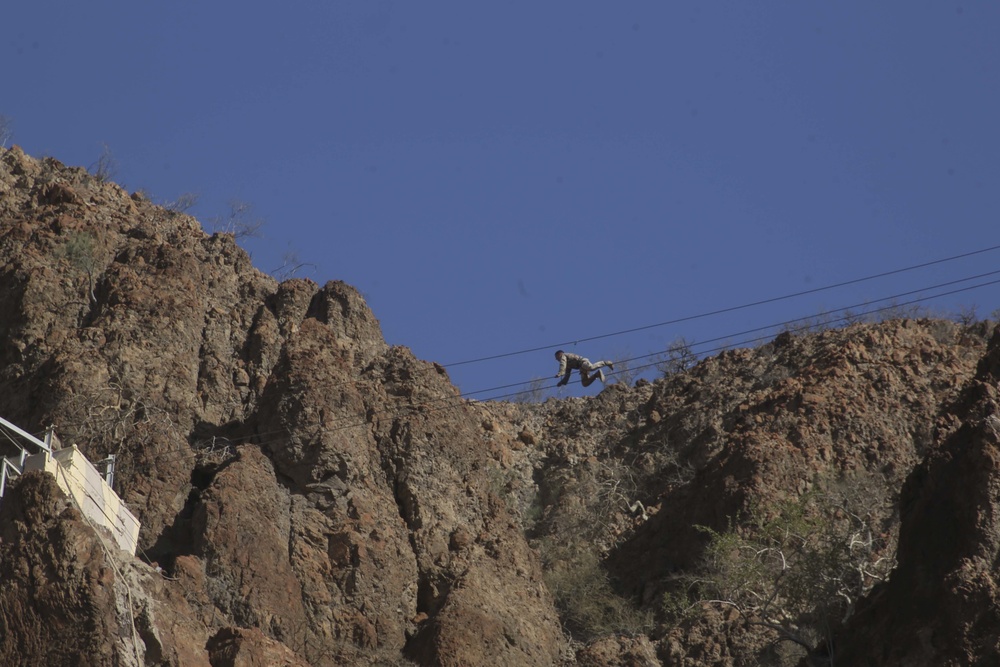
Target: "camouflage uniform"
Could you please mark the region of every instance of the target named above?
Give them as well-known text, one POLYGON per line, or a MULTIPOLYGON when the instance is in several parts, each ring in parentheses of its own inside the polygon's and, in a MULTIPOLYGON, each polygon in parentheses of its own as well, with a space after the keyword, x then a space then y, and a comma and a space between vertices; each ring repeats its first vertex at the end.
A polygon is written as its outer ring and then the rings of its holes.
POLYGON ((557 386, 565 386, 568 382, 574 368, 580 371, 581 383, 585 388, 599 378, 603 383, 605 379, 604 373, 600 369, 606 366, 613 369, 613 364, 609 361, 600 361, 593 363, 588 359, 576 354, 562 352, 562 357, 557 356, 560 362, 559 371, 555 377, 563 376, 557 386), (596 375, 591 375, 591 371, 597 371, 596 375))

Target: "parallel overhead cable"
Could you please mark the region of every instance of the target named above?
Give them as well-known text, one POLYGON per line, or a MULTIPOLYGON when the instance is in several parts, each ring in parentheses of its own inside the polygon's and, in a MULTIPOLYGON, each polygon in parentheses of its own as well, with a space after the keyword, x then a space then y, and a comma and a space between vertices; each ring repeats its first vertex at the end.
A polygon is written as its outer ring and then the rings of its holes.
POLYGON ((534 352, 627 334, 708 317, 731 312, 834 289, 907 272, 972 256, 1000 249, 1000 244, 989 247, 944 258, 825 286, 712 311, 609 333, 592 336, 568 341, 454 362, 442 365, 446 368, 482 362, 534 352))

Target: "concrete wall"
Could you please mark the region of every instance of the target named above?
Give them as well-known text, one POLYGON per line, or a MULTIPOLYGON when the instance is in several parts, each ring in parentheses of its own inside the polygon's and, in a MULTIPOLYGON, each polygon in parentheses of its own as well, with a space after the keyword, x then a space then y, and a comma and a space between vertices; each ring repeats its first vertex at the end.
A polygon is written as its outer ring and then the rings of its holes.
POLYGON ((110 531, 120 548, 135 556, 140 523, 125 506, 100 473, 74 445, 54 452, 50 456, 44 452, 30 456, 25 461, 24 471, 44 470, 55 476, 57 483, 63 491, 73 498, 85 516, 95 524, 110 531))

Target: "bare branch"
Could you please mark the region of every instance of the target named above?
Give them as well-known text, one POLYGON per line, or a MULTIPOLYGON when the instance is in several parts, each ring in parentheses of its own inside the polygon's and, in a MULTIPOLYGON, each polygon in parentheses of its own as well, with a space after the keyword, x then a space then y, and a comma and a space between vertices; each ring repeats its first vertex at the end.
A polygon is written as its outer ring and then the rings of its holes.
POLYGON ((0 115, 0 148, 6 148, 7 142, 13 137, 13 122, 11 118, 4 115, 0 115))
POLYGON ((252 204, 238 200, 230 200, 230 213, 224 217, 216 217, 212 221, 215 231, 219 233, 230 234, 237 240, 248 238, 259 238, 262 229, 267 221, 254 215, 252 204))
POLYGON ((173 212, 180 213, 186 212, 196 204, 199 198, 198 193, 183 193, 174 200, 164 203, 163 207, 173 212))
POLYGON ((89 169, 96 179, 102 182, 110 181, 117 173, 118 167, 118 162, 114 157, 110 148, 107 143, 104 143, 100 157, 95 162, 91 164, 89 169))

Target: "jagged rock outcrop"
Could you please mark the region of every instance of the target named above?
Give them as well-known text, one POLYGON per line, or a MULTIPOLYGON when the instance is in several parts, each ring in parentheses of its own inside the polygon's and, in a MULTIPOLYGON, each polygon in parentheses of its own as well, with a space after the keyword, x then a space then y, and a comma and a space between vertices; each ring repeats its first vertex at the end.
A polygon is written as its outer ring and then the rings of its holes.
POLYGON ((1000 569, 1000 374, 1000 328, 996 329, 975 376, 948 413, 953 422, 962 424, 923 460, 904 485, 900 506, 902 512, 896 568, 887 582, 876 589, 832 646, 822 647, 821 653, 833 652, 839 663, 878 666, 911 665, 915 667, 980 664, 992 664, 1000 653, 1000 569))
POLYGON ((131 637, 121 635, 121 629, 131 627, 127 609, 118 617, 115 568, 81 513, 62 495, 52 475, 37 472, 25 474, 18 484, 6 494, 0 507, 0 564, 4 568, 0 593, 0 664, 29 666, 110 664, 108 657, 119 655, 119 664, 138 665, 137 656, 131 652, 131 637))
POLYGON ((343 283, 277 282, 253 269, 245 253, 226 235, 206 236, 192 218, 165 210, 50 159, 36 161, 15 148, 0 155, 0 252, 3 324, 0 333, 0 395, 5 417, 32 428, 55 422, 64 441, 77 442, 93 460, 112 452, 118 457, 120 493, 142 520, 139 554, 168 577, 151 585, 146 632, 157 664, 201 664, 209 657, 208 640, 225 627, 257 628, 312 664, 361 664, 411 656, 438 664, 472 664, 487 654, 493 664, 544 665, 557 661, 567 645, 544 584, 537 558, 504 505, 491 493, 486 474, 494 450, 485 441, 475 406, 465 404, 440 370, 384 343, 378 323, 356 290, 343 283), (185 638, 159 618, 186 615, 185 638))
MULTIPOLYGON (((34 160, 16 148, 0 152, 0 415, 36 432, 53 423, 65 444, 76 443, 93 460, 115 453, 119 463, 116 489, 143 523, 137 560, 112 551, 43 474, 24 475, 0 503, 0 663, 187 666, 274 665, 790 665, 835 654, 837 664, 968 664, 991 654, 1000 632, 993 572, 1000 532, 994 524, 1000 342, 982 325, 903 319, 779 337, 757 348, 730 350, 651 383, 612 384, 588 398, 517 404, 463 400, 441 367, 385 342, 377 320, 358 292, 344 282, 277 281, 255 270, 230 235, 206 235, 194 220, 50 159, 34 160), (757 537, 764 521, 831 489, 860 502, 872 558, 899 565, 886 583, 856 582, 843 625, 824 635, 789 636, 731 600, 709 599, 692 582, 713 576, 705 561, 711 534, 757 537)), ((845 504, 820 517, 835 526, 858 508, 845 504)))
POLYGON ((691 567, 705 538, 696 525, 724 531, 730 519, 762 502, 772 504, 810 491, 818 477, 848 477, 873 474, 885 479, 885 488, 897 488, 932 444, 940 407, 954 398, 984 349, 981 338, 965 334, 955 325, 901 320, 877 325, 826 331, 804 339, 785 334, 757 350, 731 350, 705 362, 687 374, 657 388, 646 409, 660 414, 660 421, 646 426, 640 436, 653 443, 678 443, 690 468, 690 482, 673 486, 657 501, 663 510, 617 550, 616 561, 653 579, 670 569, 691 567))
MULTIPOLYGON (((784 334, 760 348, 727 351, 684 373, 628 390, 613 385, 591 400, 550 401, 527 415, 547 455, 540 467, 532 447, 513 452, 514 459, 535 458, 541 515, 531 529, 544 553, 556 535, 581 535, 587 537, 551 550, 551 567, 591 573, 571 552, 597 543, 616 591, 654 614, 665 595, 676 593, 676 582, 697 579, 709 528, 721 532, 750 525, 751 512, 782 506, 828 485, 838 485, 865 506, 872 524, 885 532, 873 560, 893 558, 897 529, 894 496, 916 465, 957 424, 945 408, 957 398, 985 350, 985 329, 972 330, 941 320, 898 320, 798 336, 784 334)), ((708 605, 677 626, 659 629, 658 658, 664 665, 796 664, 795 652, 775 652, 773 630, 750 622, 730 607, 708 605)), ((648 620, 634 619, 631 630, 640 630, 648 620)))

